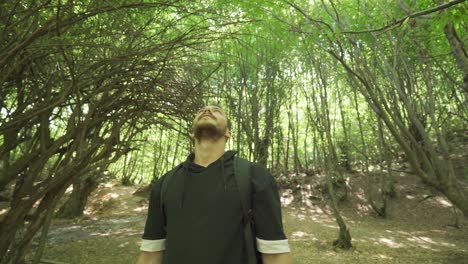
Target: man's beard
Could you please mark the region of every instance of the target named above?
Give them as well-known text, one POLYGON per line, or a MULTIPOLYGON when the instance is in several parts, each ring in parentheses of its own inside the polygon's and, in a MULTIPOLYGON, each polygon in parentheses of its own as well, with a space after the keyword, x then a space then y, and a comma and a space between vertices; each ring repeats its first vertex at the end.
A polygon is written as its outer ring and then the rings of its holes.
POLYGON ((217 128, 214 124, 208 123, 198 124, 194 129, 194 138, 197 140, 209 140, 216 141, 222 138, 224 135, 226 131, 221 131, 223 130, 218 127, 217 128))

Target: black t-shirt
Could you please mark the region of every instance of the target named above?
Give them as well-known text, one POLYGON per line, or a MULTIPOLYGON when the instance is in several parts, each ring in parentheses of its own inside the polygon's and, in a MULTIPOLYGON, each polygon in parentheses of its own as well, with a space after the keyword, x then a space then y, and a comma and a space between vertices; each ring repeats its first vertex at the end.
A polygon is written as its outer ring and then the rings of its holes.
MULTIPOLYGON (((177 172, 171 175, 166 174, 157 181, 152 190, 151 194, 147 220, 143 237, 143 243, 157 243, 147 247, 142 246, 142 250, 157 251, 165 248, 163 263, 168 264, 203 263, 208 264, 237 264, 246 263, 246 252, 244 243, 242 219, 243 215, 240 198, 234 174, 234 166, 233 157, 236 152, 229 151, 222 157, 205 168, 191 162, 193 155, 189 158, 177 172), (164 194, 160 195, 163 181, 167 181, 164 194)), ((282 226, 280 201, 275 181, 268 171, 258 164, 252 163, 251 167, 253 215, 257 240, 268 243, 278 241, 283 244, 287 242, 282 226)))

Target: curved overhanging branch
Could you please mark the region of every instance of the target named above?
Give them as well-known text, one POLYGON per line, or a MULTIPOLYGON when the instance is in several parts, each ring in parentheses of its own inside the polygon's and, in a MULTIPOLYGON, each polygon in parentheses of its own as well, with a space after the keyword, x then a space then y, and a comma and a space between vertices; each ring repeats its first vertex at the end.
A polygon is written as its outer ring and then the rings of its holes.
POLYGON ((422 11, 412 14, 406 16, 398 20, 379 28, 359 31, 343 31, 343 33, 348 34, 359 34, 377 32, 386 30, 396 26, 400 26, 406 23, 412 18, 416 18, 422 16, 439 11, 443 10, 460 3, 466 2, 466 0, 456 0, 437 6, 433 8, 422 11))

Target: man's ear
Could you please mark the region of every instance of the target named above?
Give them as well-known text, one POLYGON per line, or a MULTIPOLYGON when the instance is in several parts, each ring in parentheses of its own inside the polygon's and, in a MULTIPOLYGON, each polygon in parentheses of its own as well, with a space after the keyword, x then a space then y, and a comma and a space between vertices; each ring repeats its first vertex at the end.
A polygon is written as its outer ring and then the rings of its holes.
POLYGON ((227 139, 231 138, 232 134, 230 130, 231 129, 227 129, 224 135, 227 139))

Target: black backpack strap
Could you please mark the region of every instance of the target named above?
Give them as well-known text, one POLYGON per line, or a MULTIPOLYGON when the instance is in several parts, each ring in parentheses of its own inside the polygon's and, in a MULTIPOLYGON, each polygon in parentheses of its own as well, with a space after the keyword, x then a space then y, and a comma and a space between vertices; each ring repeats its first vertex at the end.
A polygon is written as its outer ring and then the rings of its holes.
POLYGON ((235 177, 239 192, 243 213, 244 235, 245 243, 248 256, 248 260, 247 264, 257 264, 256 250, 252 225, 253 221, 252 200, 251 180, 250 163, 249 161, 241 158, 235 157, 235 162, 234 171, 235 177))
MULTIPOLYGON (((160 205, 164 214, 164 198, 167 191, 168 185, 170 181, 177 172, 178 170, 182 168, 183 164, 184 163, 181 163, 168 172, 166 174, 161 184, 160 199, 160 205)), ((164 224, 163 222, 164 228, 165 228, 167 224, 166 222, 166 218, 164 215, 164 224)))

